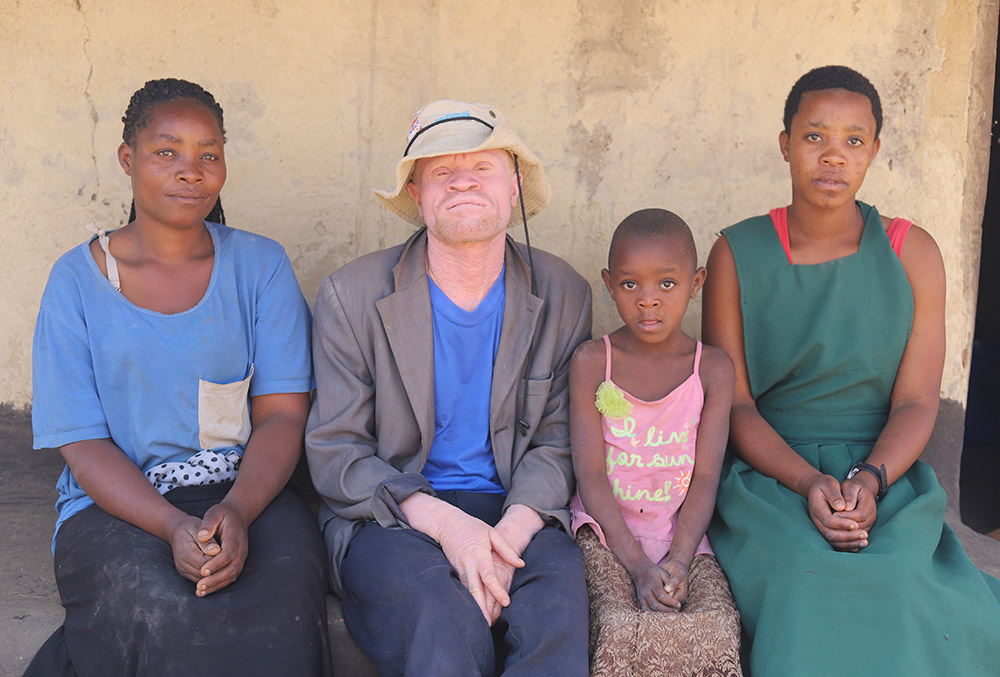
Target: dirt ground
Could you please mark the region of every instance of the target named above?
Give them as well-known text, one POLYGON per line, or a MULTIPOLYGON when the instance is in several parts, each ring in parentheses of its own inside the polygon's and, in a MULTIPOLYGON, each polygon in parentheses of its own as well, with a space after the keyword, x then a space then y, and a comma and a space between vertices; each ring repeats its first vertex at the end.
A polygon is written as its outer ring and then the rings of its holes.
POLYGON ((22 675, 37 649, 62 621, 63 616, 53 575, 53 562, 50 547, 56 516, 54 505, 56 498, 55 484, 64 464, 57 450, 31 450, 30 415, 25 411, 0 410, 0 523, 3 535, 0 539, 0 636, 0 675, 22 675))

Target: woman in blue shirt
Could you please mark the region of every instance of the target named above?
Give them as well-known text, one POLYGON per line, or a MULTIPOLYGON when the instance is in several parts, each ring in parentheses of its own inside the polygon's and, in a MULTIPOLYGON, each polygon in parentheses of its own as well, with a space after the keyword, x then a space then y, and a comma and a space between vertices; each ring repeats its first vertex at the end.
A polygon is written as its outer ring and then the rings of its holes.
POLYGON ((129 224, 69 251, 54 266, 44 293, 35 332, 33 422, 36 448, 59 448, 68 465, 59 480, 58 519, 54 541, 55 569, 67 621, 39 651, 27 674, 213 674, 328 674, 323 546, 311 514, 301 498, 285 487, 300 455, 312 381, 309 342, 310 315, 284 250, 275 241, 224 226, 219 197, 226 175, 222 109, 210 94, 194 83, 169 79, 148 82, 131 99, 118 158, 132 182, 134 202, 129 224))

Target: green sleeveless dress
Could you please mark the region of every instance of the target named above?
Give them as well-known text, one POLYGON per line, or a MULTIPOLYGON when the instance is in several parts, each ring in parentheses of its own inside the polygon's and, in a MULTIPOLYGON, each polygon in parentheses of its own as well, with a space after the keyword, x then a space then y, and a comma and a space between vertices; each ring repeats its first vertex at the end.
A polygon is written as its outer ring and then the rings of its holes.
MULTIPOLYGON (((742 620, 752 675, 1000 675, 1000 582, 977 570, 944 520, 946 496, 931 467, 918 460, 880 502, 869 546, 858 553, 835 552, 811 523, 804 498, 751 468, 728 450, 709 538, 728 577, 742 620)), ((911 329, 914 298, 901 264, 893 251, 876 209, 858 202, 866 224, 857 254, 817 265, 790 265, 769 215, 748 219, 723 231, 733 253, 739 280, 747 367, 751 389, 761 414, 798 454, 821 471, 843 479, 854 462, 866 459, 886 422, 894 379, 911 329)))

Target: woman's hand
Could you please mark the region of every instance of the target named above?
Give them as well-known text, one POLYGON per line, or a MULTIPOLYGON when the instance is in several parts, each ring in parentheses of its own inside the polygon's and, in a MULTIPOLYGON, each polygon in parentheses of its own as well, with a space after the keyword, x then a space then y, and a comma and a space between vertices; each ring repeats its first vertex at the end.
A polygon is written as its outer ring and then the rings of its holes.
POLYGON ((877 514, 877 505, 875 499, 878 489, 878 482, 869 473, 860 473, 851 479, 841 482, 841 492, 844 497, 846 504, 845 510, 841 512, 840 516, 857 522, 861 530, 868 532, 875 522, 877 514))
POLYGON ((834 476, 817 474, 813 480, 809 483, 807 493, 809 516, 824 539, 836 550, 854 552, 868 545, 868 528, 874 521, 874 510, 871 511, 871 519, 864 528, 857 519, 863 515, 856 511, 857 496, 853 494, 850 506, 842 491, 840 482, 834 476))
POLYGON ((243 570, 248 552, 248 540, 247 527, 243 517, 237 509, 224 500, 210 508, 198 524, 195 539, 198 546, 208 551, 214 544, 215 555, 200 566, 197 579, 196 594, 202 597, 222 589, 235 581, 243 570))
POLYGON ((183 577, 197 584, 202 578, 201 570, 209 561, 221 551, 219 544, 212 538, 201 542, 197 537, 201 522, 198 518, 184 514, 179 514, 175 523, 170 530, 169 541, 172 551, 176 570, 183 577))
POLYGON ((628 568, 629 573, 635 587, 638 606, 641 610, 667 612, 678 611, 681 606, 681 602, 667 592, 667 587, 673 579, 669 573, 646 558, 645 561, 628 568))

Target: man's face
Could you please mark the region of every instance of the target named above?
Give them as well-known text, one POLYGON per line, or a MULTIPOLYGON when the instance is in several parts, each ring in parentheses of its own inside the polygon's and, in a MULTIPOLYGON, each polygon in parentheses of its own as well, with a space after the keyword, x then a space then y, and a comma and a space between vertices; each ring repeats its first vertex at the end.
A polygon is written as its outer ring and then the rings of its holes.
POLYGON ((448 245, 454 246, 488 241, 504 234, 518 195, 517 183, 514 177, 512 158, 505 150, 492 149, 483 151, 418 159, 415 165, 411 182, 407 186, 428 228, 428 236, 448 245))

